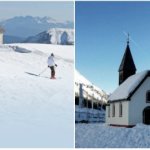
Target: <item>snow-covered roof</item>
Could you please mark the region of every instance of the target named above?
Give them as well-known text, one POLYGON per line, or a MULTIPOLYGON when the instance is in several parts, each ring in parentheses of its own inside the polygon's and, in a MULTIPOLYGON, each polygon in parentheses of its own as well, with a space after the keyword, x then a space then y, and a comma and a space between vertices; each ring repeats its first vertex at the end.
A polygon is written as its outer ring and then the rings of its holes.
POLYGON ((113 101, 120 100, 128 99, 128 98, 130 95, 136 88, 141 82, 150 71, 148 70, 144 70, 146 71, 143 71, 134 75, 131 76, 124 81, 111 95, 110 94, 109 101, 113 101))

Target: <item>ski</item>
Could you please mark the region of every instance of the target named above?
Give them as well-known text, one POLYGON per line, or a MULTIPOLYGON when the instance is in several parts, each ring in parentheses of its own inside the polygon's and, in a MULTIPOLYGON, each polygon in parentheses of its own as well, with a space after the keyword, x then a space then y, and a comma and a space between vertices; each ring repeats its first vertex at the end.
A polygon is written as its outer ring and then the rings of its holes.
POLYGON ((54 79, 49 78, 51 77, 42 76, 38 74, 28 72, 24 72, 27 74, 33 76, 45 78, 52 80, 62 79, 60 78, 62 77, 57 77, 54 79))

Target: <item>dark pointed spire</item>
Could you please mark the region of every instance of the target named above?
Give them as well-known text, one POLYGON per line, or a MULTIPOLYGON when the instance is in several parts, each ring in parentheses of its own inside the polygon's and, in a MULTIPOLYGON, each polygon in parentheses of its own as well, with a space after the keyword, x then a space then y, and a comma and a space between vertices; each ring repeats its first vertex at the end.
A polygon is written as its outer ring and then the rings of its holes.
POLYGON ((130 49, 129 44, 129 35, 128 33, 127 45, 124 55, 119 68, 119 84, 120 84, 125 81, 128 77, 136 73, 136 69, 133 59, 130 49))
POLYGON ((128 46, 129 44, 129 34, 128 32, 127 44, 128 46))

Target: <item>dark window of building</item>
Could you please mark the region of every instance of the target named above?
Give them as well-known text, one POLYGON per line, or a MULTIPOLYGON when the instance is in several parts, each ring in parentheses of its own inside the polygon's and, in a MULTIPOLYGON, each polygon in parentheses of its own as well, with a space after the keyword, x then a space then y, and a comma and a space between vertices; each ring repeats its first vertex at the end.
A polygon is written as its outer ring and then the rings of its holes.
POLYGON ((123 110, 122 103, 119 103, 119 117, 122 117, 122 112, 123 110))
POLYGON ((101 108, 101 104, 99 102, 98 107, 101 108))
POLYGON ((97 103, 93 103, 93 108, 96 109, 97 109, 97 103))
POLYGON ((83 100, 83 105, 84 107, 88 107, 88 100, 86 99, 83 100))
POLYGON ((105 104, 101 107, 105 110, 106 110, 106 106, 105 104))
POLYGON ((146 102, 149 103, 150 103, 150 91, 147 91, 146 96, 146 102))
POLYGON ((90 100, 88 100, 88 108, 92 108, 92 104, 90 100))
POLYGON ((75 105, 79 105, 79 97, 75 97, 75 105))
POLYGON ((113 102, 112 107, 112 117, 115 117, 115 104, 113 102))

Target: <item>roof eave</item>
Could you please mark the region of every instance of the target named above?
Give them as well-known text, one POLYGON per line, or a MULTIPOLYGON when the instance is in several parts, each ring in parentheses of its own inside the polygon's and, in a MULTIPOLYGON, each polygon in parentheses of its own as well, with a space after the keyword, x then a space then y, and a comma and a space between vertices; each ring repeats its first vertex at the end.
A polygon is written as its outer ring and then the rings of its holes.
POLYGON ((127 98, 122 98, 124 99, 121 99, 109 100, 108 103, 111 103, 123 101, 129 101, 131 99, 127 98))
POLYGON ((108 100, 108 102, 113 103, 113 102, 126 101, 130 101, 132 96, 134 95, 134 94, 139 88, 142 84, 147 78, 148 77, 150 76, 150 71, 148 71, 148 72, 138 85, 136 86, 134 90, 130 93, 129 94, 127 98, 118 99, 108 100))

